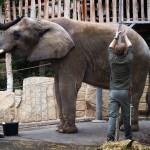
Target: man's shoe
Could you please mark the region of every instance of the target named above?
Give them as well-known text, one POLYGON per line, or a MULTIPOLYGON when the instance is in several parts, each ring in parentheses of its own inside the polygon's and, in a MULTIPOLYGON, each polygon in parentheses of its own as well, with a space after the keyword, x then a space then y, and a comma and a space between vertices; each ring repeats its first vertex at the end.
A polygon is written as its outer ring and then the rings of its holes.
POLYGON ((114 141, 114 137, 107 137, 107 142, 114 141))

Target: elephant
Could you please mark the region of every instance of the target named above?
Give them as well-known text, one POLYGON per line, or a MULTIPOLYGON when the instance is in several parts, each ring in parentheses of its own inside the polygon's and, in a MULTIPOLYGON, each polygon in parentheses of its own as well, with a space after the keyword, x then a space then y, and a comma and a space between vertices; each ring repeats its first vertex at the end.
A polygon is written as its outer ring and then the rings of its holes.
MULTIPOLYGON (((74 133, 78 131, 75 123, 76 111, 76 100, 78 92, 81 86, 82 82, 105 89, 109 89, 110 73, 110 69, 108 61, 108 53, 107 49, 114 36, 115 33, 118 29, 118 24, 112 23, 97 23, 78 21, 61 17, 62 18, 55 18, 48 20, 40 19, 42 20, 28 18, 24 17, 21 21, 14 26, 8 29, 0 41, 0 45, 1 53, 9 52, 16 58, 24 58, 30 62, 49 61, 51 62, 54 69, 54 83, 55 87, 56 99, 58 105, 60 122, 57 131, 63 133, 74 133)), ((133 99, 134 111, 132 119, 132 126, 134 130, 138 130, 138 111, 139 101, 143 91, 148 71, 149 65, 149 61, 150 55, 149 48, 143 38, 137 33, 132 29, 125 25, 122 27, 127 30, 127 34, 132 43, 133 47, 133 53, 134 57, 133 61, 132 74, 133 94, 132 99, 133 99)))

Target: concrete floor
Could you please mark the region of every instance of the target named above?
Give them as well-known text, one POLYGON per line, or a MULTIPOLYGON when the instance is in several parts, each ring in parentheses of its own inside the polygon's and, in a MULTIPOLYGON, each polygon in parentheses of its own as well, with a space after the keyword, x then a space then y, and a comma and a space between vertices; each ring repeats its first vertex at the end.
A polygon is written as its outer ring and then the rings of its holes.
MULTIPOLYGON (((64 134, 56 132, 56 125, 52 125, 37 129, 35 129, 24 131, 20 131, 18 137, 5 137, 4 140, 22 139, 31 140, 40 140, 58 143, 72 144, 85 145, 93 145, 97 144, 99 145, 106 141, 107 123, 108 122, 102 123, 84 122, 79 122, 81 123, 77 123, 78 131, 79 129, 78 133, 74 134, 64 134)), ((140 121, 140 131, 138 132, 134 132, 133 134, 133 138, 138 141, 143 143, 150 144, 150 121, 140 121)), ((118 134, 120 135, 120 140, 124 139, 124 135, 122 131, 118 134)))

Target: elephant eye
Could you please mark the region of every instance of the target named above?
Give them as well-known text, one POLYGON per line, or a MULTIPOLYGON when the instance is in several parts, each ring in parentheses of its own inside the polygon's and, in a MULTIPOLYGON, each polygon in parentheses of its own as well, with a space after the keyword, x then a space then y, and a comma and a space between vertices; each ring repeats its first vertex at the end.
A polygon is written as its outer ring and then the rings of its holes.
POLYGON ((21 36, 20 32, 19 31, 15 31, 13 34, 15 40, 18 40, 21 36))

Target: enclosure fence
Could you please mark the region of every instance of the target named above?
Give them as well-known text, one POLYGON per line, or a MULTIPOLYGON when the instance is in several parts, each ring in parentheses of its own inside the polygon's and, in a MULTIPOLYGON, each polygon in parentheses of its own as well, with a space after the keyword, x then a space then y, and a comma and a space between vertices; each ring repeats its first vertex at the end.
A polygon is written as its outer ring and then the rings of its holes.
MULTIPOLYGON (((71 18, 76 20, 80 20, 96 22, 118 22, 119 14, 119 7, 120 3, 119 0, 6 0, 9 2, 8 3, 2 6, 0 6, 0 19, 7 19, 12 20, 16 18, 16 16, 26 16, 34 18, 43 18, 47 19, 55 17, 66 17, 71 18), (3 9, 6 8, 8 9, 3 9)), ((123 0, 122 22, 126 23, 150 23, 150 0, 123 0)))

